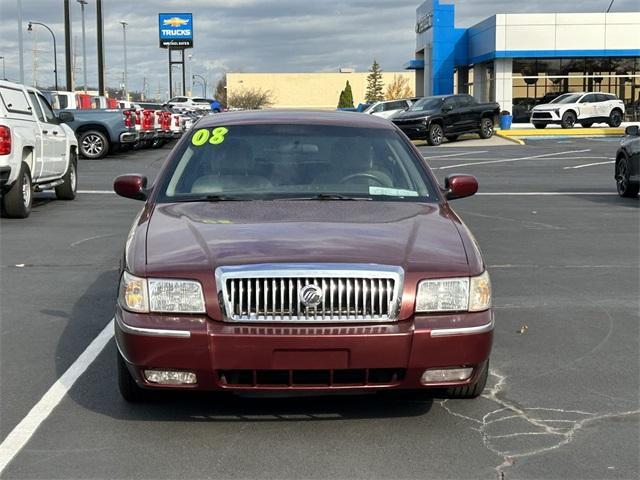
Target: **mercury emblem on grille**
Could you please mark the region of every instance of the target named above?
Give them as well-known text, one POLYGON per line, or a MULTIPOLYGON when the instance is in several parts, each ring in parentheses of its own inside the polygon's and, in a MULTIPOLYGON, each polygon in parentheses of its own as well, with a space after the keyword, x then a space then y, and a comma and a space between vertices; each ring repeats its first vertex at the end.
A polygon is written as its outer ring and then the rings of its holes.
POLYGON ((323 290, 318 286, 311 284, 307 285, 300 289, 299 298, 302 304, 306 307, 315 307, 321 303, 323 296, 323 290))

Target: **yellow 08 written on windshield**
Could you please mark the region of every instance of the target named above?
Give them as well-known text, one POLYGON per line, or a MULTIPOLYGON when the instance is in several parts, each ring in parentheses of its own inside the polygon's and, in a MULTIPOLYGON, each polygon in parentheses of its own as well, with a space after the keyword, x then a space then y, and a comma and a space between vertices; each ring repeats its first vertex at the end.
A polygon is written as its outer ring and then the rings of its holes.
POLYGON ((208 143, 213 145, 217 145, 223 143, 225 139, 225 135, 230 131, 225 127, 218 127, 211 130, 207 129, 200 129, 195 132, 192 137, 191 142, 194 146, 202 146, 208 143))

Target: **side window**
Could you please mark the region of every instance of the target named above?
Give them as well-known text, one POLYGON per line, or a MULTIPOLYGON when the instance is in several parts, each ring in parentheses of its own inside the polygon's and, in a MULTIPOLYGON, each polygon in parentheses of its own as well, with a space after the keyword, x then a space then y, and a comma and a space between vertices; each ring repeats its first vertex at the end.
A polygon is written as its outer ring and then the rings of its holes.
POLYGON ((457 108, 457 102, 455 97, 447 97, 443 103, 443 108, 457 108))
POLYGON ((56 117, 47 100, 43 96, 38 94, 38 98, 40 101, 41 106, 47 123, 58 123, 57 117, 56 117))
POLYGON ((455 97, 457 108, 462 108, 466 107, 470 105, 470 97, 464 95, 462 96, 455 97))
POLYGON ((27 99, 22 90, 11 88, 2 87, 0 90, 0 97, 2 100, 7 111, 17 113, 24 113, 31 114, 31 109, 28 103, 27 99))
POLYGON ((395 102, 390 102, 383 104, 383 111, 388 111, 397 110, 403 108, 403 102, 393 101, 395 102))
POLYGON ((586 95, 581 99, 579 103, 592 103, 596 102, 596 95, 594 94, 590 94, 586 95))
POLYGON ((34 92, 29 91, 28 93, 32 104, 34 108, 34 112, 39 121, 44 122, 45 122, 44 114, 43 113, 39 103, 36 96, 34 92))
POLYGON ((383 105, 381 104, 379 104, 372 108, 371 113, 377 113, 383 111, 383 105))

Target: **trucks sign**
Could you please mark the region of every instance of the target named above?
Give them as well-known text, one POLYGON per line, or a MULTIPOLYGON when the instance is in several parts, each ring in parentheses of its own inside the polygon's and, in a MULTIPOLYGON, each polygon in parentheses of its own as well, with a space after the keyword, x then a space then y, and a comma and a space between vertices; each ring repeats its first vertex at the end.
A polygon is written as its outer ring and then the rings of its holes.
POLYGON ((159 13, 159 39, 161 48, 170 48, 181 49, 193 47, 193 22, 192 13, 159 13))

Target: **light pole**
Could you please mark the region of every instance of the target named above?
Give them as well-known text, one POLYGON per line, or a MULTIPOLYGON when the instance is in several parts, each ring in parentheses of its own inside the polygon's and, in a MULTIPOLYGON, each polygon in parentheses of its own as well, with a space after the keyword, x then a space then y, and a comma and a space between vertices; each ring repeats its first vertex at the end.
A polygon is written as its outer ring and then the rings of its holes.
POLYGON ((193 55, 189 54, 187 57, 188 61, 188 69, 190 81, 189 87, 188 96, 193 96, 193 79, 191 75, 192 69, 192 59, 193 55))
POLYGON ((126 28, 128 23, 124 21, 119 21, 122 25, 123 31, 123 48, 124 58, 123 56, 124 64, 124 90, 125 100, 129 101, 128 87, 127 64, 127 51, 126 32, 126 28))
POLYGON ((86 42, 85 19, 85 6, 88 2, 85 0, 76 0, 81 5, 82 25, 82 31, 83 53, 83 69, 84 89, 85 93, 87 90, 87 67, 86 46, 86 42))
POLYGON ((196 78, 194 77, 197 77, 201 79, 203 83, 204 92, 203 93, 203 97, 205 97, 206 99, 207 93, 207 83, 205 78, 201 75, 197 74, 193 74, 192 76, 192 80, 196 78))
POLYGON ((48 30, 51 34, 53 38, 54 60, 54 68, 55 86, 56 92, 58 89, 58 85, 57 62, 57 53, 56 38, 54 33, 49 26, 43 23, 30 21, 28 24, 28 30, 29 32, 33 31, 32 25, 38 25, 42 26, 48 30))
POLYGON ((6 80, 5 60, 5 58, 4 56, 0 56, 0 58, 2 61, 2 69, 3 73, 2 78, 4 80, 6 80))

